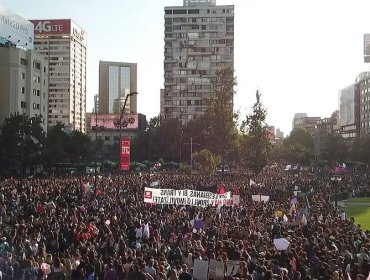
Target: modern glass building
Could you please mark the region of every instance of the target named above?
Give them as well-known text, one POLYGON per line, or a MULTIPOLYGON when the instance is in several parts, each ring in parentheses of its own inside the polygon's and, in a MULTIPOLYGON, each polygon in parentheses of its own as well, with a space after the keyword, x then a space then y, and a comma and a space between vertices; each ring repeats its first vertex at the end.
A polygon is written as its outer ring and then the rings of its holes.
MULTIPOLYGON (((125 98, 129 93, 137 91, 137 64, 135 63, 114 62, 100 61, 99 66, 99 114, 119 114, 124 104, 125 98)), ((137 114, 137 95, 128 97, 125 109, 125 114, 137 114)))
POLYGON ((208 109, 204 99, 212 94, 211 80, 215 75, 216 70, 228 64, 233 66, 234 62, 234 5, 216 5, 216 0, 184 0, 183 6, 172 6, 164 8, 164 22, 165 26, 164 43, 164 87, 161 92, 160 114, 165 119, 179 118, 183 124, 204 113, 208 109))

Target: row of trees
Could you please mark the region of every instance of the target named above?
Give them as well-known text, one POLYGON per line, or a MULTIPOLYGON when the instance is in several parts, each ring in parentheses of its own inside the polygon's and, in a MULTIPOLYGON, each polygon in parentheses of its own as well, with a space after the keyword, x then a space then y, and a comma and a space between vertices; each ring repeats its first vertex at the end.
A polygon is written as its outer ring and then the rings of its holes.
POLYGON ((91 160, 93 153, 93 146, 89 137, 79 131, 74 131, 69 134, 64 131, 64 125, 60 123, 49 128, 47 136, 41 126, 42 120, 42 116, 29 117, 25 115, 16 114, 6 119, 1 127, 0 144, 0 168, 2 173, 15 174, 23 174, 26 169, 31 169, 31 173, 45 166, 49 166, 58 163, 76 163, 91 160))
MULTIPOLYGON (((256 91, 256 99, 250 113, 241 119, 240 115, 233 111, 234 88, 237 83, 233 68, 225 67, 216 71, 216 77, 212 82, 213 94, 206 99, 208 110, 201 116, 189 122, 185 126, 177 119, 163 121, 160 117, 154 117, 147 124, 145 130, 139 132, 136 138, 132 140, 131 155, 132 161, 144 162, 142 161, 154 162, 160 159, 166 162, 190 162, 191 157, 199 165, 204 173, 212 173, 216 165, 237 164, 247 167, 257 174, 271 161, 283 161, 294 164, 298 163, 309 164, 315 159, 314 146, 314 139, 306 130, 295 130, 283 141, 281 145, 271 146, 266 128, 266 122, 267 110, 262 106, 260 91, 256 91)), ((1 127, 0 144, 0 169, 10 171, 21 170, 21 174, 25 168, 35 169, 39 166, 51 166, 61 163, 87 163, 98 160, 100 162, 108 161, 119 162, 119 144, 106 145, 102 139, 93 141, 87 136, 78 131, 66 133, 61 123, 49 128, 46 136, 41 127, 42 117, 38 116, 30 117, 17 114, 6 119, 1 127)), ((338 135, 332 135, 327 138, 326 148, 322 158, 328 162, 353 160, 370 163, 369 153, 363 152, 369 150, 370 142, 368 138, 356 140, 350 153, 347 152, 346 142, 338 135)))
MULTIPOLYGON (((190 122, 184 127, 178 119, 164 121, 159 117, 152 118, 148 123, 145 130, 138 133, 137 137, 132 141, 131 156, 133 161, 155 161, 161 158, 165 161, 189 162, 193 151, 195 160, 199 161, 208 158, 215 164, 237 162, 243 162, 256 172, 260 171, 267 161, 267 157, 270 147, 264 127, 267 112, 262 106, 259 92, 256 93, 256 103, 251 114, 246 117, 239 127, 239 116, 233 112, 233 98, 235 93, 234 88, 237 83, 233 68, 227 66, 217 71, 216 77, 212 82, 213 94, 206 99, 208 110, 204 115, 190 122), (191 141, 195 147, 191 150, 191 141)), ((104 141, 99 139, 95 143, 85 135, 77 131, 67 134, 62 124, 50 127, 46 136, 41 127, 42 116, 29 117, 17 114, 6 119, 1 128, 1 137, 0 162, 2 169, 13 170, 23 170, 27 167, 34 168, 40 165, 52 166, 57 163, 79 163, 92 161, 97 159, 100 161, 109 160, 118 162, 119 157, 119 150, 118 143, 112 146, 104 145, 104 141)))
POLYGON ((319 161, 327 163, 328 165, 332 165, 338 162, 356 162, 370 164, 370 154, 367 152, 370 148, 370 137, 359 138, 350 142, 346 141, 340 134, 330 134, 326 137, 323 149, 319 151, 315 151, 315 141, 311 134, 306 129, 294 129, 287 138, 285 138, 281 145, 277 145, 272 149, 270 157, 272 161, 279 161, 283 160, 288 163, 310 164, 310 163, 319 161))

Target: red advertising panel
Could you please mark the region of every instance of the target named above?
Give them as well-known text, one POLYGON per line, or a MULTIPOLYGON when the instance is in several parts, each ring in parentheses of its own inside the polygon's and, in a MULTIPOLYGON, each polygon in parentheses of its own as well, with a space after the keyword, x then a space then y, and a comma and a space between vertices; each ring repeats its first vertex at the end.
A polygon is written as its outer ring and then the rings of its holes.
POLYGON ((59 34, 71 34, 71 20, 69 19, 63 19, 61 20, 30 20, 34 25, 34 33, 35 35, 42 34, 48 35, 59 34))
MULTIPOLYGON (((103 114, 105 115, 98 114, 96 119, 95 114, 91 114, 91 129, 95 129, 96 125, 98 129, 109 130, 119 130, 120 128, 120 115, 116 114, 103 114)), ((124 114, 122 120, 121 125, 121 129, 124 130, 134 130, 138 129, 138 115, 130 114, 124 114)))
POLYGON ((121 155, 120 166, 120 170, 129 170, 130 166, 130 147, 131 139, 126 137, 122 137, 121 140, 121 155))

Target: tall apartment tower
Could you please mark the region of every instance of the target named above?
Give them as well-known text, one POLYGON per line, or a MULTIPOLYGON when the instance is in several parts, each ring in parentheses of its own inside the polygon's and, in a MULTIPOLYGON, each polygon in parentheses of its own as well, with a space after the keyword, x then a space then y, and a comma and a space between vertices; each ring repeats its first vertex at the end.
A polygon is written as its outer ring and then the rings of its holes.
POLYGON ((0 45, 0 123, 2 124, 5 118, 17 113, 26 115, 33 118, 36 115, 42 115, 42 120, 41 125, 45 132, 47 131, 47 109, 48 75, 47 60, 41 55, 32 50, 25 50, 16 47, 0 45))
POLYGON ((51 126, 59 122, 64 124, 67 131, 78 130, 84 133, 86 129, 86 51, 87 47, 86 40, 86 32, 73 21, 70 19, 63 19, 61 20, 53 19, 51 20, 31 20, 34 24, 34 31, 35 37, 34 42, 35 50, 46 57, 48 61, 49 77, 49 82, 48 125, 51 126))
POLYGON ((164 8, 165 31, 164 38, 164 87, 161 91, 161 116, 165 119, 179 118, 183 124, 204 113, 208 109, 204 99, 212 93, 211 80, 215 75, 216 70, 228 64, 233 66, 234 62, 234 5, 217 6, 215 0, 184 0, 183 6, 172 6, 164 8))
MULTIPOLYGON (((121 110, 122 109, 127 95, 133 92, 137 92, 137 63, 99 61, 99 105, 98 114, 120 114, 121 110)), ((125 114, 137 114, 137 95, 133 95, 128 97, 125 109, 125 114)))

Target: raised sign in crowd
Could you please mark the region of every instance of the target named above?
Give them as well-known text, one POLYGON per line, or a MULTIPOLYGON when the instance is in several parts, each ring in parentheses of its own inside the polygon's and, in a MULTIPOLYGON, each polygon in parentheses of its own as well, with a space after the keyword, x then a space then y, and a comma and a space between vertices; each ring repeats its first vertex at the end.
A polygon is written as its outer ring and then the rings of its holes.
POLYGON ((69 177, 41 179, 4 179, 0 183, 0 280, 72 279, 133 280, 240 279, 266 280, 273 279, 295 280, 322 279, 368 279, 370 268, 370 232, 362 230, 352 217, 347 217, 341 209, 336 208, 333 199, 335 193, 348 193, 352 196, 365 196, 370 193, 369 177, 365 171, 350 170, 341 176, 341 181, 334 185, 331 173, 307 170, 297 173, 278 168, 267 169, 257 176, 242 172, 237 172, 230 176, 211 176, 156 173, 152 174, 129 173, 118 175, 101 174, 97 177, 69 177))

